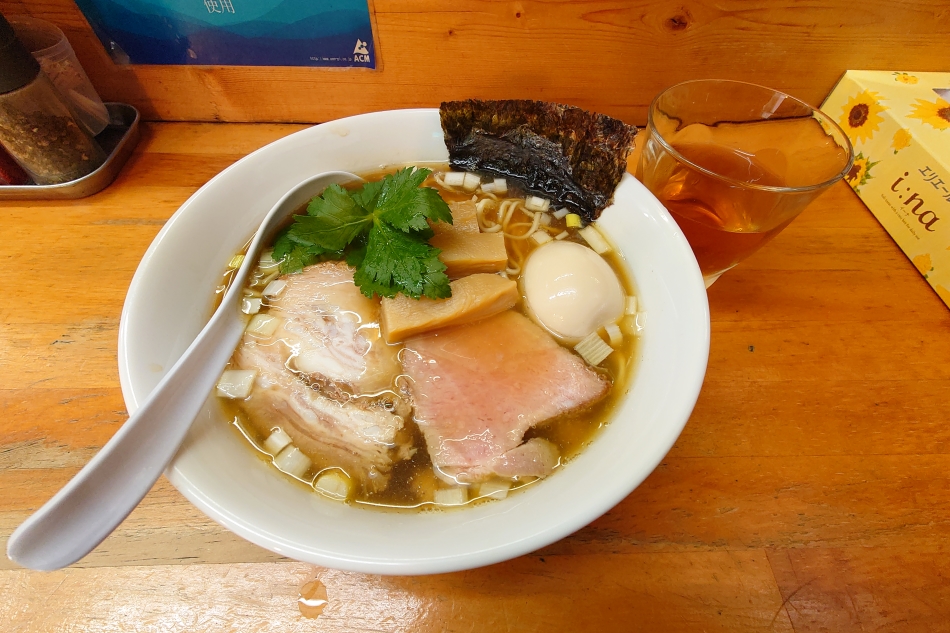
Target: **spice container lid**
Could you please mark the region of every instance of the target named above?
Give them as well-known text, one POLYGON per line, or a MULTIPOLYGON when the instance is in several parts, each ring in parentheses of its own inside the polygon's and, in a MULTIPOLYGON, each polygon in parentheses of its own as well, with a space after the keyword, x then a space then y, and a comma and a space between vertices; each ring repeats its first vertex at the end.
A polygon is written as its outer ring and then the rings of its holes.
POLYGON ((20 88, 28 84, 36 78, 40 71, 39 64, 17 38, 12 28, 5 18, 0 13, 0 95, 20 88))

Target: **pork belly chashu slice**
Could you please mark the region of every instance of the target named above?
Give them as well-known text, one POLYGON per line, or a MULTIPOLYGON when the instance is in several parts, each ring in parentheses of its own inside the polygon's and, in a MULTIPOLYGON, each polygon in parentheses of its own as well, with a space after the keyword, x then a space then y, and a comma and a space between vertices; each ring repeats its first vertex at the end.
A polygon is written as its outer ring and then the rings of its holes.
POLYGON ((363 295, 353 282, 353 270, 343 262, 324 262, 307 267, 301 273, 282 276, 287 285, 276 299, 272 299, 269 314, 283 320, 274 336, 294 348, 288 366, 313 382, 319 382, 329 389, 343 388, 355 395, 373 394, 390 388, 400 369, 396 348, 386 345, 382 340, 379 328, 379 304, 363 295))
POLYGON ((394 460, 408 456, 396 446, 397 433, 405 422, 397 412, 407 408, 390 389, 400 370, 395 350, 381 340, 378 325, 378 305, 362 295, 353 283, 353 271, 343 263, 327 262, 308 267, 302 273, 283 277, 287 284, 268 312, 281 321, 273 335, 264 338, 247 333, 232 358, 237 368, 259 370, 250 396, 239 403, 249 422, 266 436, 272 428, 279 426, 291 437, 295 445, 314 460, 317 465, 339 465, 369 492, 385 489, 394 460))
POLYGON ((578 408, 590 405, 604 397, 610 385, 607 379, 591 369, 579 358, 559 345, 541 328, 519 313, 509 310, 479 322, 446 329, 407 339, 402 357, 403 369, 410 378, 416 420, 422 430, 433 463, 442 474, 461 482, 477 482, 495 475, 510 477, 547 475, 558 462, 557 450, 552 444, 537 438, 522 443, 525 432, 535 425, 578 408))

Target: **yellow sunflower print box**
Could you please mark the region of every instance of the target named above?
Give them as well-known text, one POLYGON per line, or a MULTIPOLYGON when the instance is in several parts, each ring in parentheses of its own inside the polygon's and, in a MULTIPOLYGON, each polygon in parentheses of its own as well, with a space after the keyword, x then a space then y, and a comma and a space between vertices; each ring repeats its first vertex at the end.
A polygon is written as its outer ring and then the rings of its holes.
POLYGON ((847 71, 820 108, 839 123, 854 145, 855 163, 846 180, 942 299, 950 308, 950 73, 928 73, 869 71, 847 71))

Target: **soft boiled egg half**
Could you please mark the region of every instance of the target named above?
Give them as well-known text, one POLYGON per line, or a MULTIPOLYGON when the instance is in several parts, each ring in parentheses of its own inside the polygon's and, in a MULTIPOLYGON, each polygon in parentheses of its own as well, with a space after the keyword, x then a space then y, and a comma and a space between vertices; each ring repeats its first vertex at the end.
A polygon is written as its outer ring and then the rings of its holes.
POLYGON ((533 319, 556 336, 569 342, 577 342, 601 327, 618 321, 624 314, 625 294, 618 278, 607 262, 592 249, 578 243, 563 241, 552 241, 534 250, 526 261, 522 277, 522 288, 528 312, 533 319))

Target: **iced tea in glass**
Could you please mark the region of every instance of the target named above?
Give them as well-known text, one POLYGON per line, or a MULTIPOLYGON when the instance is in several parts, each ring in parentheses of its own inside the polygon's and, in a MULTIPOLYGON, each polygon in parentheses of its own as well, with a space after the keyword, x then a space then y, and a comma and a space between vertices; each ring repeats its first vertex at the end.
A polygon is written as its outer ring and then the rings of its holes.
POLYGON ((723 273, 767 243, 795 218, 815 197, 847 173, 854 159, 848 137, 830 118, 799 100, 775 90, 741 82, 721 80, 698 80, 676 85, 660 94, 652 103, 636 175, 671 212, 692 247, 708 287, 723 273))

